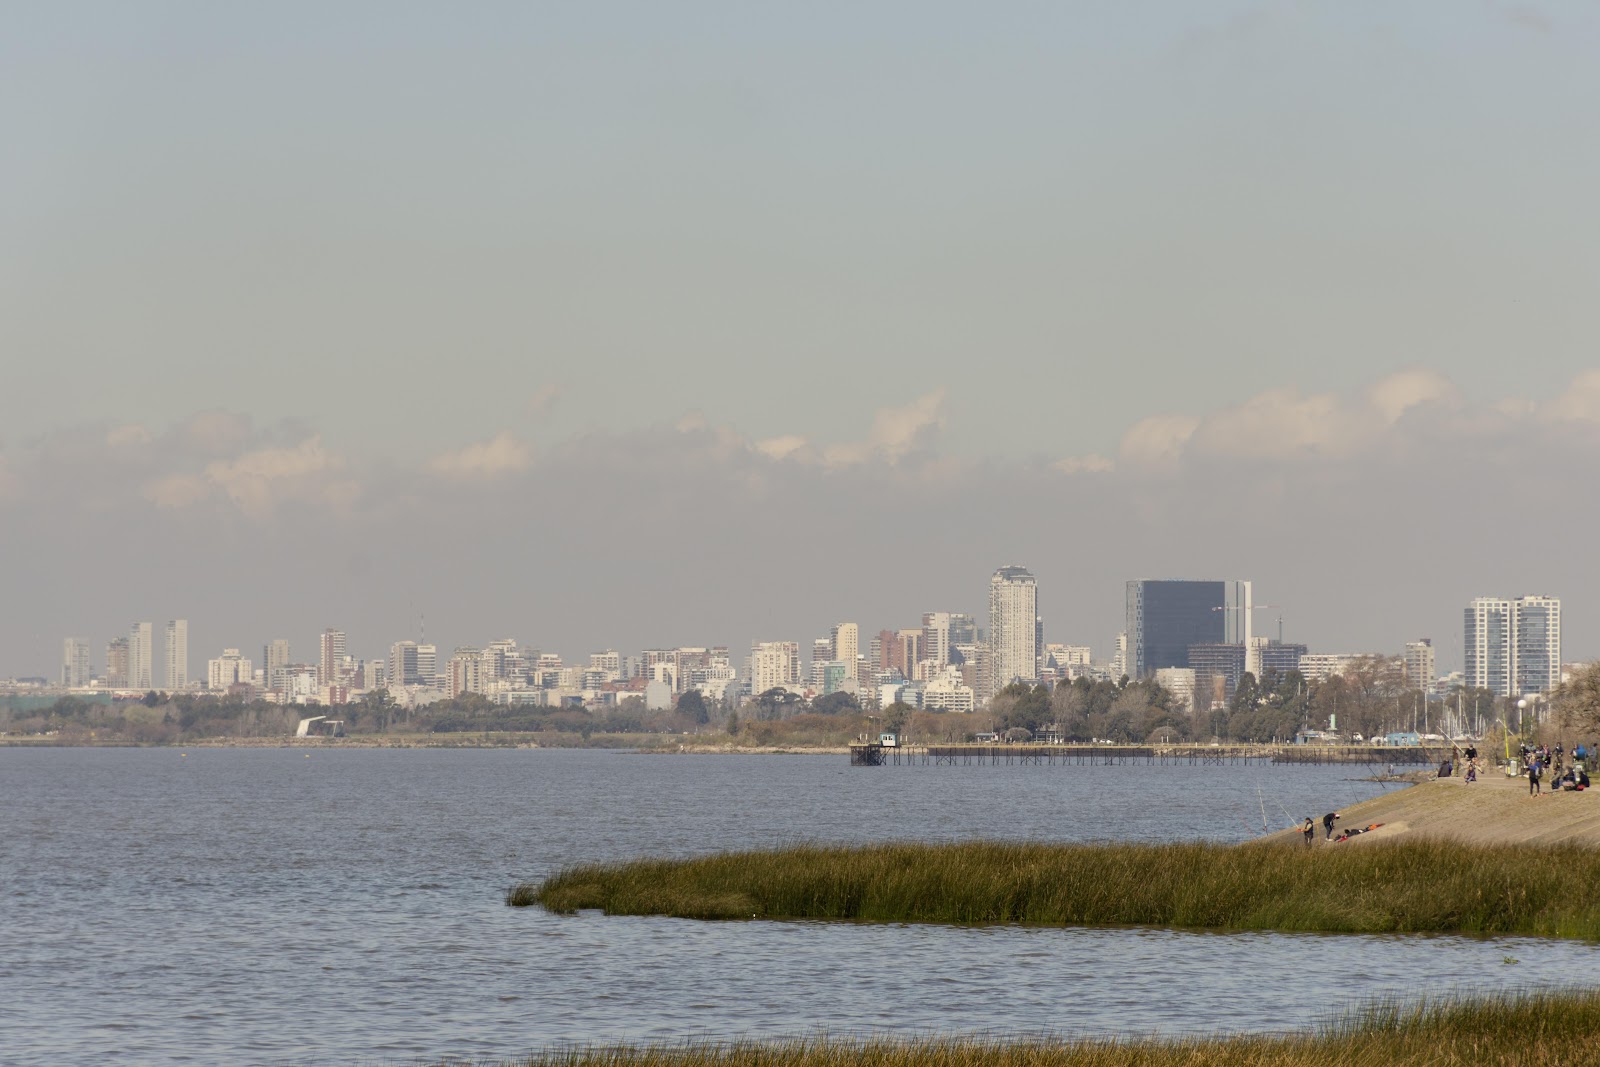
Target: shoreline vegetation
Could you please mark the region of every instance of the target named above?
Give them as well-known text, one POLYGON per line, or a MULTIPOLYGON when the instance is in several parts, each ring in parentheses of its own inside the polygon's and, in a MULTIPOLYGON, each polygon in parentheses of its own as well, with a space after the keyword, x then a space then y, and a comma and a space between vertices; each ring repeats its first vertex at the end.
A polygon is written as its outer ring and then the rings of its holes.
POLYGON ((868 1064, 878 1067, 1193 1067, 1224 1064, 1236 1067, 1457 1067, 1515 1064, 1525 1067, 1560 1067, 1593 1061, 1600 1024, 1600 991, 1561 991, 1440 1000, 1406 1006, 1388 1000, 1368 1004, 1300 1035, 1250 1035, 1167 1038, 964 1038, 860 1039, 810 1038, 770 1042, 685 1043, 628 1047, 562 1048, 502 1063, 507 1067, 843 1067, 868 1064))
POLYGON ((610 915, 655 915, 698 919, 831 920, 883 923, 985 924, 1006 923, 1053 926, 1147 926, 1180 929, 1336 933, 1432 933, 1536 936, 1600 941, 1600 901, 1591 890, 1600 879, 1600 851, 1574 844, 1543 846, 1474 845, 1440 839, 1412 839, 1369 845, 1349 843, 1310 848, 1255 842, 1244 845, 1176 844, 893 843, 858 847, 801 846, 682 859, 651 859, 571 867, 540 883, 524 883, 508 891, 506 903, 565 914, 594 909, 610 915))

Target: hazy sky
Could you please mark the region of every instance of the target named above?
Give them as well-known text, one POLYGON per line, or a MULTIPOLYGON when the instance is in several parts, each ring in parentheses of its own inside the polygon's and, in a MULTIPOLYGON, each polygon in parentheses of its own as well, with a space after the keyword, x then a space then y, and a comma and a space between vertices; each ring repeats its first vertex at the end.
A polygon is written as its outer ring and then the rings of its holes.
POLYGON ((62 635, 104 640, 134 620, 189 616, 194 671, 223 647, 288 635, 305 657, 322 625, 344 626, 358 655, 377 654, 425 613, 445 647, 508 635, 576 657, 598 647, 810 638, 836 618, 898 628, 926 609, 983 611, 988 572, 1018 562, 1039 574, 1049 639, 1109 646, 1130 576, 1248 577, 1285 615, 1286 634, 1327 650, 1388 648, 1425 633, 1459 663, 1460 609, 1471 595, 1546 592, 1566 598, 1568 658, 1600 654, 1591 474, 1600 455, 1600 9, 1592 4, 1453 2, 904 4, 590 3, 15 4, 0 40, 0 352, 8 401, 0 428, 0 532, 8 574, 0 673, 56 673, 62 635))

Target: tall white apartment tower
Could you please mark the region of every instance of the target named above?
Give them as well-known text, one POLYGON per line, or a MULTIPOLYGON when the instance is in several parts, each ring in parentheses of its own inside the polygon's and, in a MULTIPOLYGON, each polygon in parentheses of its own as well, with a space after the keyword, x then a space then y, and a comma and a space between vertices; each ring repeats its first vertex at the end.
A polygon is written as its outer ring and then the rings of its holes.
POLYGON ((82 639, 69 637, 64 639, 61 678, 62 687, 77 688, 87 686, 90 678, 90 658, 88 642, 82 639))
POLYGON ((1514 641, 1513 680, 1517 694, 1550 693, 1561 683, 1561 603, 1559 598, 1537 595, 1518 597, 1513 603, 1514 641))
POLYGON ((186 619, 173 619, 166 624, 164 645, 166 672, 165 670, 166 687, 169 692, 179 691, 188 687, 188 624, 186 619))
POLYGON ((859 638, 859 627, 857 623, 843 622, 832 627, 830 635, 834 661, 845 664, 845 677, 854 680, 858 678, 859 638))
POLYGON ((778 641, 774 642, 757 642, 752 645, 750 661, 751 695, 756 695, 776 687, 797 685, 800 680, 800 662, 799 643, 778 641))
POLYGON ((929 612, 922 615, 922 651, 921 658, 932 661, 940 666, 950 663, 950 646, 951 614, 946 612, 929 612))
POLYGON ((1486 689, 1497 695, 1509 695, 1512 690, 1512 615, 1510 601, 1502 598, 1480 597, 1470 602, 1464 613, 1463 647, 1465 680, 1468 687, 1486 689))
POLYGON ((130 628, 128 646, 128 687, 147 691, 153 689, 153 622, 137 622, 130 628))
POLYGON ((263 679, 266 687, 273 690, 282 690, 286 683, 286 672, 290 662, 290 648, 288 640, 280 638, 272 640, 263 646, 263 679))
POLYGON ((1422 638, 1405 644, 1404 661, 1404 682, 1407 688, 1428 691, 1434 687, 1436 676, 1435 651, 1429 638, 1422 638))
POLYGON ((1034 576, 1022 566, 1005 566, 993 573, 990 586, 988 643, 991 651, 990 696, 1015 680, 1034 681, 1037 677, 1037 588, 1034 576))
POLYGON ((321 636, 318 680, 320 685, 326 686, 343 684, 342 672, 346 653, 346 635, 343 631, 328 627, 321 636))
POLYGON ((1561 648, 1560 599, 1546 596, 1524 596, 1512 600, 1490 597, 1475 598, 1464 611, 1464 672, 1467 685, 1485 689, 1501 696, 1551 692, 1560 682, 1561 648))

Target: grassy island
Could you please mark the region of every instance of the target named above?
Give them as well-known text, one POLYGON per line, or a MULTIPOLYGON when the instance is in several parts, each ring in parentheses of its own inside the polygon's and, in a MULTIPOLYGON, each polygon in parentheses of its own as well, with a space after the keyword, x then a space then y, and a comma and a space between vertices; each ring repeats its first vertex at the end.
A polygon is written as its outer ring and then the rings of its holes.
POLYGON ((1301 1036, 1247 1036, 1161 1040, 1074 1039, 1008 1042, 983 1039, 872 1040, 868 1041, 805 1040, 790 1042, 561 1050, 515 1062, 522 1067, 846 1067, 853 1064, 880 1067, 1248 1067, 1490 1067, 1504 1063, 1526 1067, 1558 1067, 1593 1062, 1600 1025, 1600 992, 1573 992, 1445 1002, 1404 1008, 1384 1004, 1355 1012, 1348 1018, 1301 1036))
POLYGON ((1356 933, 1422 932, 1523 935, 1600 940, 1600 851, 1577 845, 1533 846, 1477 845, 1438 838, 1322 846, 1167 844, 893 843, 862 847, 803 846, 674 860, 653 859, 570 867, 541 884, 525 883, 509 891, 508 905, 538 904, 558 914, 596 908, 608 914, 657 915, 703 919, 803 919, 961 924, 1144 925, 1179 928, 1356 933))

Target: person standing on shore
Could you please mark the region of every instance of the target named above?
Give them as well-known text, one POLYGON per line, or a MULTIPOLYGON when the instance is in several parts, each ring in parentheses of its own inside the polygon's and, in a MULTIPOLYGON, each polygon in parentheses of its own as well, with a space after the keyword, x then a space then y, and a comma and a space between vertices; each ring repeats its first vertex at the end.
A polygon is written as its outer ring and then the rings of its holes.
POLYGON ((1529 780, 1529 797, 1540 795, 1540 777, 1542 769, 1540 759, 1536 756, 1529 761, 1527 772, 1529 780))
POLYGON ((1340 812, 1329 812, 1323 817, 1322 822, 1325 832, 1325 840, 1331 839, 1333 829, 1335 821, 1341 818, 1340 812))
POLYGON ((1301 829, 1303 833, 1306 846, 1311 847, 1314 841, 1314 835, 1315 825, 1313 819, 1307 816, 1301 829))

